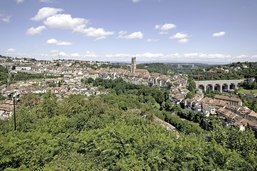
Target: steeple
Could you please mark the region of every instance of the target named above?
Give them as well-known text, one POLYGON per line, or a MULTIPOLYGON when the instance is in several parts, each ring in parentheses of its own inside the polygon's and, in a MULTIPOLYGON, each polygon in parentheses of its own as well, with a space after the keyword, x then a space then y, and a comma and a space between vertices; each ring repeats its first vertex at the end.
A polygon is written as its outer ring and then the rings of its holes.
POLYGON ((131 73, 135 73, 136 69, 136 57, 132 57, 131 62, 131 73))

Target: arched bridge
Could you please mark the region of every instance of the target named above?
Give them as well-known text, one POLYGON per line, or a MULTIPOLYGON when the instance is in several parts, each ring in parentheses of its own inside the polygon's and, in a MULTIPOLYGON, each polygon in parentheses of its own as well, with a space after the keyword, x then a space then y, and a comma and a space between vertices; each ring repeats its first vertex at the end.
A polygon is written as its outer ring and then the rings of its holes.
POLYGON ((238 88, 240 83, 241 83, 245 80, 243 79, 239 79, 241 80, 209 80, 199 81, 195 81, 196 85, 196 87, 204 91, 205 92, 209 90, 210 91, 217 91, 221 92, 226 91, 233 90, 238 88))

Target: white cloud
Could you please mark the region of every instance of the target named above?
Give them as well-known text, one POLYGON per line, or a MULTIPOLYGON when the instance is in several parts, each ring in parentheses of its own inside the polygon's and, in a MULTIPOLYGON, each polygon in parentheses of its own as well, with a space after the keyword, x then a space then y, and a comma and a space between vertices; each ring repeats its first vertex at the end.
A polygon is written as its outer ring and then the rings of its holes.
POLYGON ((139 31, 138 32, 134 32, 129 34, 125 31, 121 31, 117 34, 119 34, 118 38, 129 39, 143 39, 143 33, 139 31))
POLYGON ((200 55, 201 54, 197 53, 193 52, 195 53, 186 53, 185 52, 184 57, 192 57, 190 58, 195 57, 196 57, 200 55))
POLYGON ((178 41, 180 43, 187 43, 189 40, 189 36, 187 34, 178 32, 179 33, 177 33, 174 35, 170 37, 170 39, 174 39, 178 41))
POLYGON ((132 0, 133 3, 137 3, 141 1, 142 0, 132 0))
POLYGON ((56 45, 63 46, 73 45, 71 44, 73 43, 64 41, 59 41, 59 43, 58 41, 56 45))
POLYGON ((16 51, 17 50, 13 48, 9 48, 8 50, 7 48, 7 52, 11 52, 11 53, 16 51))
POLYGON ((134 32, 124 37, 126 39, 143 39, 143 33, 141 32, 134 32))
POLYGON ((236 57, 237 58, 248 58, 248 55, 243 54, 236 57))
POLYGON ((3 23, 4 22, 8 22, 6 23, 10 22, 10 20, 11 16, 6 16, 2 18, 3 23))
POLYGON ((155 53, 147 52, 142 54, 137 54, 135 55, 141 57, 146 58, 155 58, 162 57, 165 55, 161 53, 155 53))
MULTIPOLYGON (((228 63, 234 61, 238 61, 238 59, 234 58, 229 54, 215 53, 200 53, 196 52, 188 53, 175 53, 165 54, 158 52, 153 53, 151 52, 146 52, 144 53, 131 54, 123 53, 109 54, 105 55, 105 59, 107 60, 114 61, 130 61, 130 60, 132 56, 136 56, 138 61, 144 61, 148 62, 152 61, 156 61, 161 62, 159 61, 165 62, 169 61, 178 62, 182 62, 186 61, 191 62, 201 62, 210 63, 221 62, 228 63)), ((251 60, 252 62, 254 58, 252 56, 251 60)))
POLYGON ((70 56, 73 57, 79 57, 81 55, 78 53, 71 53, 70 56))
POLYGON ((221 32, 217 32, 212 34, 213 37, 221 37, 225 36, 226 32, 222 31, 221 32))
POLYGON ((208 53, 210 54, 206 53, 186 53, 182 55, 188 59, 190 58, 191 59, 205 60, 214 59, 214 60, 219 59, 230 59, 231 57, 232 56, 228 54, 214 53, 208 53))
POLYGON ((237 62, 239 61, 246 62, 244 61, 252 62, 250 61, 255 62, 256 62, 257 58, 257 55, 255 54, 251 55, 247 55, 243 54, 241 55, 235 56, 237 57, 233 60, 237 62))
POLYGON ((59 50, 53 49, 55 50, 51 50, 50 53, 59 53, 59 50))
POLYGON ((4 22, 9 23, 11 18, 11 16, 3 15, 5 14, 0 14, 0 20, 4 22))
POLYGON ((59 50, 53 49, 55 50, 51 50, 49 56, 54 57, 52 58, 56 58, 60 56, 59 54, 59 50))
POLYGON ((26 33, 29 35, 34 35, 39 34, 44 30, 47 28, 44 26, 40 26, 35 28, 33 27, 29 28, 26 33))
POLYGON ((45 25, 51 28, 69 29, 73 30, 77 28, 85 27, 86 23, 88 22, 86 19, 82 18, 71 18, 73 17, 69 14, 57 14, 52 16, 51 16, 47 18, 44 22, 45 25))
POLYGON ((109 54, 105 55, 106 59, 105 57, 106 60, 115 61, 124 61, 132 59, 130 58, 135 56, 141 61, 157 60, 155 59, 159 60, 160 58, 164 58, 166 56, 162 53, 158 53, 146 52, 145 53, 131 54, 125 53, 121 53, 109 54))
POLYGON ((69 56, 64 52, 59 52, 58 55, 64 57, 69 56))
POLYGON ((95 52, 90 51, 86 51, 86 53, 82 56, 88 57, 92 57, 96 58, 97 56, 95 52))
POLYGON ((46 40, 48 41, 45 43, 50 44, 61 46, 73 45, 72 44, 71 42, 64 41, 60 41, 52 38, 53 39, 46 40))
POLYGON ((114 32, 106 31, 105 29, 101 28, 97 28, 91 27, 87 28, 85 27, 81 27, 83 28, 78 28, 76 29, 75 27, 74 31, 77 32, 84 34, 89 37, 93 37, 97 39, 97 40, 101 39, 105 39, 106 37, 114 34, 114 32))
MULTIPOLYGON (((87 51, 83 54, 81 54, 77 52, 71 53, 67 53, 63 51, 56 50, 52 50, 49 55, 54 58, 62 57, 66 57, 77 58, 77 60, 80 56, 83 61, 83 57, 86 57, 91 58, 92 61, 92 58, 96 58, 97 56, 94 52, 88 51, 87 51)), ((88 60, 87 58, 86 60, 88 60)))
POLYGON ((64 29, 72 30, 74 32, 80 33, 84 35, 89 37, 93 37, 97 40, 106 38, 106 37, 114 34, 114 32, 108 31, 107 31, 103 28, 87 27, 88 21, 87 19, 83 18, 75 18, 73 17, 69 14, 59 14, 64 10, 57 8, 44 7, 39 10, 36 16, 33 17, 32 20, 41 20, 46 19, 42 22, 49 28, 64 29))
POLYGON ((19 4, 23 3, 25 1, 23 0, 16 0, 16 3, 19 4))
POLYGON ((177 33, 171 37, 169 38, 174 39, 184 39, 188 37, 188 35, 183 33, 177 33))
POLYGON ((119 35, 118 38, 121 38, 127 34, 127 31, 119 31, 118 34, 119 35))
MULTIPOLYGON (((16 3, 19 4, 24 2, 26 0, 16 0, 16 3)), ((39 0, 39 1, 44 3, 53 1, 51 0, 39 0)))
POLYGON ((168 59, 172 58, 175 59, 180 58, 180 54, 178 53, 170 53, 172 54, 167 54, 166 57, 168 59))
POLYGON ((165 23, 167 24, 159 25, 155 25, 155 29, 159 30, 159 33, 162 34, 167 34, 169 30, 176 28, 176 25, 171 23, 165 23))
POLYGON ((184 39, 179 39, 178 42, 181 43, 186 43, 190 40, 186 38, 182 38, 184 39))
POLYGON ((39 10, 35 16, 31 18, 32 20, 39 21, 49 17, 57 14, 58 13, 63 11, 63 10, 59 8, 44 7, 40 9, 39 10))
POLYGON ((58 41, 55 39, 48 39, 46 43, 49 44, 57 44, 58 41))
POLYGON ((106 54, 105 56, 108 58, 125 58, 123 57, 127 58, 131 58, 131 57, 136 55, 132 54, 134 55, 131 54, 123 53, 117 53, 113 54, 106 54))
POLYGON ((146 52, 130 54, 128 53, 122 53, 104 54, 98 55, 94 52, 90 51, 86 51, 85 53, 81 53, 77 52, 69 53, 62 51, 56 49, 51 51, 47 54, 30 54, 18 52, 13 48, 9 48, 8 50, 3 51, 4 54, 15 57, 30 57, 40 59, 44 58, 49 60, 49 57, 52 57, 53 59, 60 58, 74 58, 84 60, 112 61, 130 62, 131 57, 137 56, 137 61, 146 62, 176 62, 181 63, 186 61, 191 63, 192 62, 197 62, 213 64, 214 63, 227 63, 243 61, 255 62, 257 58, 257 54, 252 54, 234 55, 219 53, 204 53, 200 52, 178 53, 172 53, 150 52, 146 52))
POLYGON ((51 2, 51 0, 40 0, 40 2, 47 3, 47 2, 51 2))
POLYGON ((257 58, 257 54, 252 56, 253 58, 257 58))

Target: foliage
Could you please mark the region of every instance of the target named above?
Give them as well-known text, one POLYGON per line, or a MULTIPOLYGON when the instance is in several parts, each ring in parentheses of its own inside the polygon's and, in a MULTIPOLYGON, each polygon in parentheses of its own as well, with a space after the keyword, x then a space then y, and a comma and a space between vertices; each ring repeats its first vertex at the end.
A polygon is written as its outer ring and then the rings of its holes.
MULTIPOLYGON (((234 63, 226 65, 211 66, 205 70, 200 69, 194 70, 188 75, 190 75, 196 80, 230 80, 234 79, 253 78, 257 78, 257 63, 255 62, 237 62, 239 63, 234 63)), ((251 86, 253 85, 249 85, 247 86, 251 86)))
POLYGON ((192 98, 195 94, 196 90, 196 84, 191 76, 189 76, 188 80, 188 84, 187 89, 190 91, 187 95, 188 98, 192 98))
POLYGON ((93 86, 102 86, 105 88, 109 89, 113 89, 116 93, 117 95, 122 94, 134 94, 139 96, 148 97, 150 96, 154 98, 157 103, 161 105, 161 104, 167 100, 168 100, 168 92, 166 91, 164 91, 157 87, 150 87, 142 85, 136 85, 129 83, 125 82, 123 79, 119 78, 114 80, 108 79, 104 79, 98 78, 94 80, 91 79, 93 78, 89 78, 81 81, 88 84, 89 82, 93 84, 93 86))
POLYGON ((8 70, 4 67, 1 65, 0 66, 0 85, 5 84, 7 80, 8 76, 8 70))
POLYGON ((0 101, 3 100, 7 99, 5 98, 7 97, 4 97, 1 93, 0 95, 0 101))
POLYGON ((147 69, 150 72, 154 72, 164 74, 169 74, 174 73, 173 68, 172 69, 171 65, 166 64, 162 63, 150 63, 146 64, 141 64, 137 65, 137 68, 143 69, 147 69))
POLYGON ((82 95, 72 95, 60 100, 53 94, 47 93, 41 96, 33 95, 23 96, 17 110, 17 131, 12 130, 12 119, 5 121, 0 121, 0 170, 251 170, 257 170, 256 162, 257 144, 253 134, 250 130, 242 133, 235 128, 224 128, 220 121, 214 118, 206 118, 199 113, 185 110, 171 104, 165 99, 165 91, 158 89, 131 85, 120 80, 107 81, 103 80, 96 80, 99 85, 114 89, 113 93, 97 96, 86 97, 82 95), (180 133, 170 132, 147 119, 154 115, 174 125, 180 133), (209 129, 205 129, 202 123, 208 123, 209 129), (159 96, 163 96, 160 100, 163 104, 157 103, 159 96), (117 87, 122 88, 120 92, 117 87))
POLYGON ((241 86, 245 89, 248 90, 252 90, 257 89, 257 82, 255 81, 252 82, 248 81, 244 81, 241 86))
MULTIPOLYGON (((214 98, 216 94, 217 95, 230 95, 230 94, 229 92, 225 93, 225 92, 222 93, 216 90, 215 91, 209 90, 208 90, 204 92, 204 96, 207 97, 214 98)), ((231 94, 235 94, 233 93, 231 93, 231 94)))
POLYGON ((257 89, 251 89, 247 90, 247 89, 240 88, 236 91, 240 94, 257 94, 257 89))
POLYGON ((50 78, 57 78, 54 76, 48 75, 44 76, 44 74, 38 74, 22 72, 18 72, 12 75, 12 81, 22 81, 35 79, 50 78))
POLYGON ((251 98, 246 98, 242 96, 241 97, 242 101, 244 106, 246 106, 252 110, 256 112, 257 112, 257 98, 249 99, 251 98))

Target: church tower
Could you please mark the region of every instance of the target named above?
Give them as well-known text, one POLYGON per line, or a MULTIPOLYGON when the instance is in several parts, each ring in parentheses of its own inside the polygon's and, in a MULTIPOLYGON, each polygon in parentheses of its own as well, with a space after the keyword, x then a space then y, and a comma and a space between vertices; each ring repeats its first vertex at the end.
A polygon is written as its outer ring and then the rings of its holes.
POLYGON ((136 70, 136 57, 132 57, 131 62, 131 73, 133 73, 134 74, 136 70))

